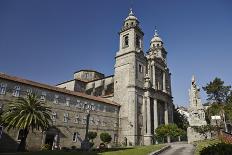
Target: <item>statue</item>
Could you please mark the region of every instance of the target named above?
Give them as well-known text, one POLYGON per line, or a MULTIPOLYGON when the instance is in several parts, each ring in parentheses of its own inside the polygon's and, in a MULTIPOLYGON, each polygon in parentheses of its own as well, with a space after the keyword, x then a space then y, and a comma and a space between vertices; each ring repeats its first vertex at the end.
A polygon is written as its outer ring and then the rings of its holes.
POLYGON ((188 143, 190 143, 196 141, 205 139, 210 137, 210 135, 208 132, 206 137, 201 135, 201 134, 195 131, 194 127, 198 126, 202 126, 207 125, 207 123, 205 119, 205 115, 204 108, 201 102, 200 94, 200 90, 198 86, 197 87, 194 75, 192 78, 191 87, 189 91, 189 101, 190 105, 188 110, 189 114, 189 119, 188 119, 190 127, 188 127, 187 131, 188 143))
POLYGON ((188 112, 189 110, 189 122, 190 126, 198 126, 205 125, 207 124, 205 120, 205 114, 203 106, 201 102, 200 95, 200 90, 198 86, 197 87, 194 75, 192 78, 191 87, 189 91, 189 96, 190 106, 188 112))

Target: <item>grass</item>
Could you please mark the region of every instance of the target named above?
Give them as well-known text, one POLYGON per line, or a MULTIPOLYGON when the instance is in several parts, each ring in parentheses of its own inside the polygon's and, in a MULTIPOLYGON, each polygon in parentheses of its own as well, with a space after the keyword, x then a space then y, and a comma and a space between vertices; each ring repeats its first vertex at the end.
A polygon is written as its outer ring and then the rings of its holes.
POLYGON ((195 142, 194 145, 196 145, 196 147, 194 155, 200 155, 200 151, 204 148, 209 146, 210 145, 222 142, 218 139, 210 139, 208 140, 204 140, 195 142))
MULTIPOLYGON (((9 153, 3 155, 7 155, 136 155, 146 155, 151 152, 158 150, 166 146, 167 145, 161 144, 157 145, 143 146, 138 147, 124 148, 123 148, 115 150, 110 150, 103 152, 85 152, 75 151, 71 152, 57 151, 45 151, 35 152, 17 153, 9 153)), ((4 154, 1 154, 0 152, 0 155, 2 155, 4 154)))

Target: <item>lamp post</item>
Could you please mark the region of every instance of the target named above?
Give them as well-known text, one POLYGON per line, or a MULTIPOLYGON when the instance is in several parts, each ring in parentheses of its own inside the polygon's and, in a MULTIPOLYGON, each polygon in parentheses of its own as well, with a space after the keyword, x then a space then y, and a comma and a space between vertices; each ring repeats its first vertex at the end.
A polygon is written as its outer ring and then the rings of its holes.
POLYGON ((81 149, 85 151, 87 151, 91 148, 91 144, 89 143, 88 136, 89 123, 90 113, 93 109, 94 106, 89 104, 84 104, 84 111, 87 112, 86 121, 86 129, 85 138, 81 143, 81 149))

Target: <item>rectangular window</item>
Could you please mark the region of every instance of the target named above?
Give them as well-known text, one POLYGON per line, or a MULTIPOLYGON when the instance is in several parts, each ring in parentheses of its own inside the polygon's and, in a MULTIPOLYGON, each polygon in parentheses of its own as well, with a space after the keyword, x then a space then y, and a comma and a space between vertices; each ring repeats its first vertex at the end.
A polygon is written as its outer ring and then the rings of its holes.
POLYGON ((136 37, 136 47, 141 48, 141 47, 140 41, 141 43, 140 38, 137 34, 136 37))
POLYGON ((99 125, 100 124, 100 120, 97 118, 95 122, 96 125, 99 125))
POLYGON ((32 93, 32 89, 27 89, 27 95, 33 94, 32 93))
POLYGON ((21 128, 18 132, 17 140, 20 141, 21 141, 23 137, 23 133, 24 134, 22 129, 21 128))
POLYGON ((88 117, 84 116, 83 115, 82 124, 86 124, 87 120, 87 118, 88 117))
POLYGON ((57 117, 57 113, 56 112, 52 112, 52 117, 51 118, 53 122, 55 122, 57 117))
POLYGON ((128 47, 129 45, 129 35, 128 34, 124 36, 123 37, 123 47, 128 47))
POLYGON ((90 117, 90 125, 94 125, 94 118, 92 117, 90 117))
POLYGON ((3 126, 0 125, 0 139, 1 139, 3 132, 3 126))
POLYGON ((0 114, 2 112, 3 108, 3 104, 0 104, 0 114))
POLYGON ((140 63, 139 65, 139 72, 142 73, 143 73, 143 67, 140 63))
POLYGON ((60 96, 56 95, 54 97, 54 104, 58 104, 58 101, 59 97, 60 96))
POLYGON ((73 142, 77 142, 79 133, 78 132, 74 132, 73 137, 72 141, 73 139, 73 142))
POLYGON ((68 117, 69 117, 68 113, 64 113, 64 120, 63 120, 66 124, 68 121, 68 117))
POLYGON ((70 98, 68 96, 66 99, 66 106, 69 106, 70 104, 70 98))
POLYGON ((102 121, 102 126, 105 127, 106 126, 106 122, 104 121, 102 121))
POLYGON ((19 97, 20 91, 20 86, 15 86, 13 90, 12 96, 17 97, 19 97))
POLYGON ((74 123, 75 123, 79 124, 80 120, 80 116, 77 114, 75 117, 74 123))
POLYGON ((0 86, 0 95, 5 95, 6 91, 7 84, 3 83, 1 83, 0 86))
POLYGON ((46 92, 42 92, 41 97, 40 98, 41 102, 45 102, 46 100, 46 92))

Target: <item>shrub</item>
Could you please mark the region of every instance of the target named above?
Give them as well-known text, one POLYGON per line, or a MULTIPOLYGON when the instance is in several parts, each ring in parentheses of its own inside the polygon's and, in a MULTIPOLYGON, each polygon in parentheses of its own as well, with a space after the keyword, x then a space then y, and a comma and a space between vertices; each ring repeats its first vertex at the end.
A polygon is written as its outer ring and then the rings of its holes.
POLYGON ((51 150, 51 145, 47 144, 44 144, 41 148, 41 150, 51 150))
POLYGON ((67 147, 62 147, 61 150, 65 151, 69 151, 70 149, 67 147))
POLYGON ((97 132, 88 132, 87 136, 89 140, 91 140, 92 143, 93 141, 97 136, 97 132))
POLYGON ((109 143, 112 139, 111 135, 108 133, 101 133, 100 136, 101 141, 105 143, 109 143))
POLYGON ((200 151, 200 155, 231 155, 232 149, 232 144, 219 143, 217 144, 211 145, 207 147, 200 151))
POLYGON ((78 148, 75 146, 71 146, 71 147, 72 150, 76 150, 78 148))

